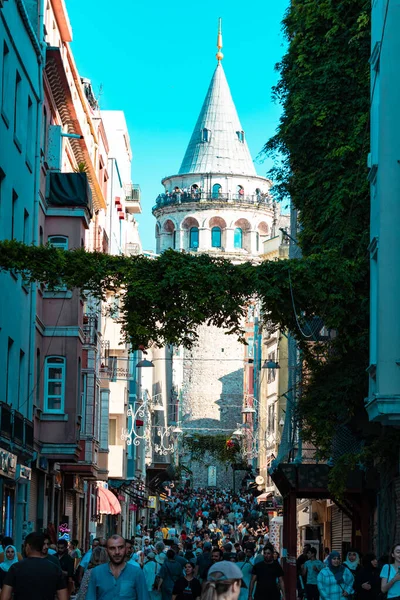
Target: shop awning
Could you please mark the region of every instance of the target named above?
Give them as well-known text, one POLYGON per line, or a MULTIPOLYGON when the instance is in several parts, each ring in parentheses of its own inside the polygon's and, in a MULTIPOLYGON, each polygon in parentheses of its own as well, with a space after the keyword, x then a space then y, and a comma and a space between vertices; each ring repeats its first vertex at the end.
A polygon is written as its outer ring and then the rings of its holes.
POLYGON ((144 484, 137 479, 127 480, 119 480, 109 479, 108 486, 119 491, 125 493, 132 499, 140 503, 145 503, 147 499, 147 496, 144 484))
POLYGON ((121 506, 118 500, 114 494, 109 490, 102 487, 97 487, 98 497, 98 512, 101 514, 105 514, 116 515, 121 513, 121 506))
POLYGON ((273 497, 274 493, 272 492, 264 492, 257 497, 257 503, 261 504, 259 503, 265 502, 269 499, 273 497))

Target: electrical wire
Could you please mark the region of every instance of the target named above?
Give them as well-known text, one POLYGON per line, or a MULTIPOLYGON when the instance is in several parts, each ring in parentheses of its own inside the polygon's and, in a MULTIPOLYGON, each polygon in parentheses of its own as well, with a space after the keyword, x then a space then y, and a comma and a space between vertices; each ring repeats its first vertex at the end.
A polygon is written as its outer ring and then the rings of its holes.
POLYGON ((289 268, 288 273, 289 283, 291 295, 293 310, 296 321, 297 326, 300 332, 305 339, 314 337, 315 339, 315 334, 317 330, 313 331, 309 334, 306 334, 303 330, 298 319, 296 309, 294 298, 293 289, 291 279, 290 270, 289 268))

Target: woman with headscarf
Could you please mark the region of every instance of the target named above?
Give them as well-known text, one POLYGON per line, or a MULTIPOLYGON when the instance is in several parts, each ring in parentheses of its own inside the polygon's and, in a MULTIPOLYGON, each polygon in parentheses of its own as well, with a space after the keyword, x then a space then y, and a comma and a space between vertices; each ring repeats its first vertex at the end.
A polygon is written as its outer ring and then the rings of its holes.
POLYGON ((156 582, 160 568, 160 564, 156 560, 156 556, 153 552, 149 552, 145 560, 143 567, 143 573, 145 577, 148 592, 151 600, 161 600, 161 593, 155 589, 157 586, 156 582))
POLYGON ((7 572, 14 563, 18 562, 18 557, 16 548, 12 545, 6 545, 4 553, 4 561, 0 565, 0 590, 3 586, 3 582, 7 572))
POLYGON ((378 596, 380 593, 380 572, 378 566, 378 562, 375 554, 371 553, 364 556, 362 562, 363 567, 360 570, 356 575, 354 588, 357 595, 358 600, 377 600, 378 596))
POLYGON ((343 563, 344 566, 350 570, 354 578, 355 578, 357 574, 361 569, 359 553, 353 550, 349 550, 351 551, 348 551, 346 559, 343 563))
POLYGON ((340 600, 344 597, 347 598, 353 594, 353 585, 354 579, 349 569, 340 563, 340 554, 335 551, 330 553, 327 564, 318 574, 317 581, 318 590, 320 594, 321 600, 340 600))

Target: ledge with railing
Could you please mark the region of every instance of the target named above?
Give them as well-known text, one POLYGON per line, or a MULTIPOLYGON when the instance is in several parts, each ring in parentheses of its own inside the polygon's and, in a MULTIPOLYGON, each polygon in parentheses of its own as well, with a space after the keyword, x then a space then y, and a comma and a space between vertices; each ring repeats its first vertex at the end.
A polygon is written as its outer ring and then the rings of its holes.
POLYGON ((186 191, 160 194, 156 200, 156 204, 153 208, 153 211, 167 206, 187 203, 200 202, 218 204, 237 204, 263 206, 273 206, 273 202, 272 197, 268 194, 253 194, 255 195, 224 193, 209 193, 192 190, 193 191, 186 191))
POLYGON ((132 213, 140 213, 141 211, 140 205, 141 197, 141 192, 139 184, 124 184, 125 202, 125 208, 127 212, 132 213))
POLYGON ((33 426, 33 422, 22 415, 21 413, 14 409, 12 409, 10 405, 4 402, 0 402, 0 437, 2 441, 6 440, 10 445, 25 449, 28 453, 33 450, 34 441, 33 426))

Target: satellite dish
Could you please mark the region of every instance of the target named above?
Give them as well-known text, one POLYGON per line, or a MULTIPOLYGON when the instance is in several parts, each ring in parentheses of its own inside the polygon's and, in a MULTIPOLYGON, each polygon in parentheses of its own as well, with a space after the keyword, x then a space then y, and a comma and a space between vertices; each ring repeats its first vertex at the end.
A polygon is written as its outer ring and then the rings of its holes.
POLYGON ((264 478, 260 475, 256 477, 255 481, 257 484, 258 485, 262 485, 264 482, 264 478))

